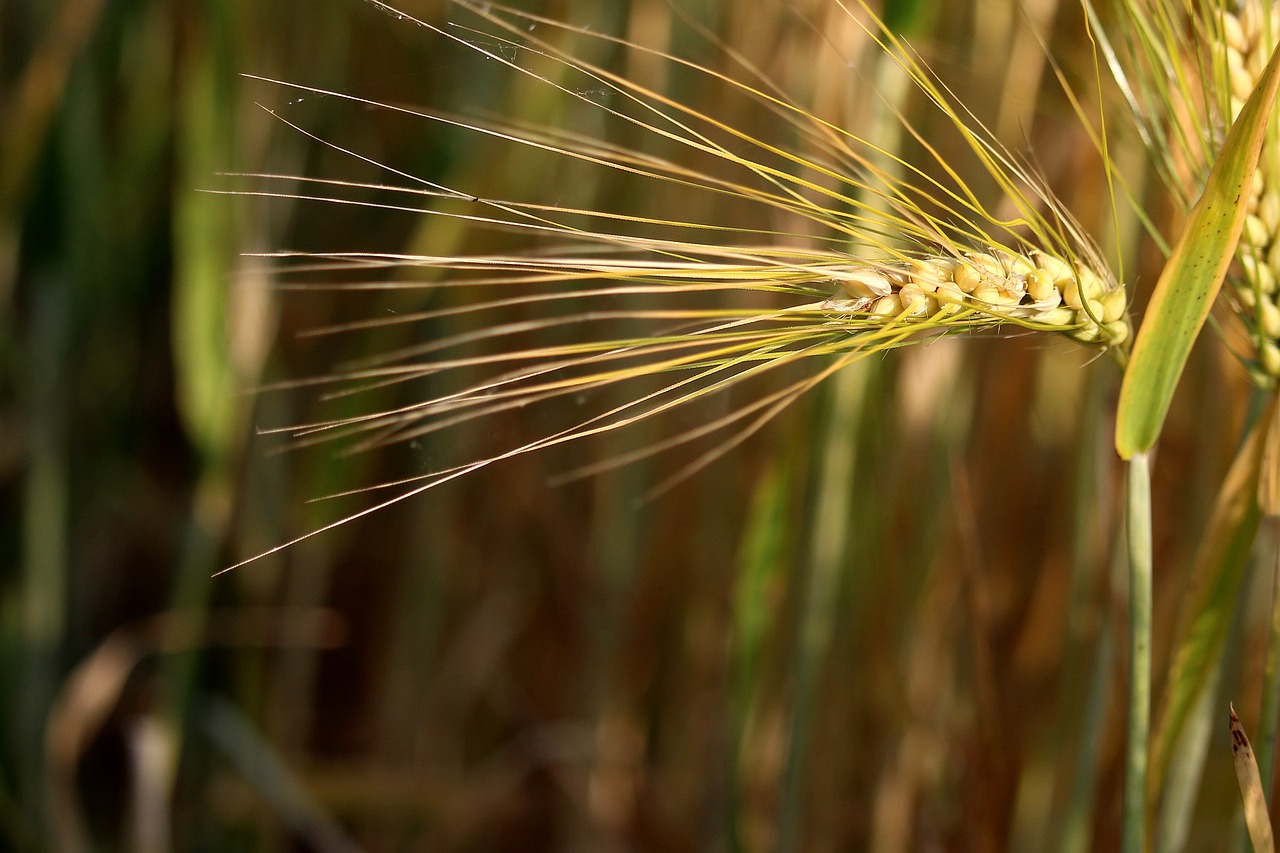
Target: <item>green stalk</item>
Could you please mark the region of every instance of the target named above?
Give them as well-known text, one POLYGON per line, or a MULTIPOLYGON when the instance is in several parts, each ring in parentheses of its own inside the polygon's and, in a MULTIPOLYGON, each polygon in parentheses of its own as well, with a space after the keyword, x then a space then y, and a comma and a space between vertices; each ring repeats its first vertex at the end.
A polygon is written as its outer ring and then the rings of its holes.
POLYGON ((1145 452, 1133 453, 1129 461, 1128 483, 1129 613, 1129 644, 1130 682, 1124 800, 1123 850, 1127 853, 1145 853, 1146 801, 1151 696, 1152 552, 1149 455, 1145 452))
POLYGON ((821 676, 836 626, 841 579, 851 550, 850 523, 854 486, 858 426, 867 389, 870 365, 858 364, 844 370, 832 383, 830 407, 824 430, 822 474, 816 493, 816 515, 812 530, 811 550, 794 659, 794 693, 786 764, 783 771, 776 851, 790 853, 802 848, 803 820, 807 798, 808 762, 821 676))
POLYGON ((1277 725, 1280 714, 1280 533, 1277 529, 1277 518, 1267 519, 1272 547, 1276 550, 1272 581, 1273 595, 1267 652, 1262 690, 1262 702, 1256 753, 1265 798, 1269 803, 1272 795, 1276 755, 1277 725))

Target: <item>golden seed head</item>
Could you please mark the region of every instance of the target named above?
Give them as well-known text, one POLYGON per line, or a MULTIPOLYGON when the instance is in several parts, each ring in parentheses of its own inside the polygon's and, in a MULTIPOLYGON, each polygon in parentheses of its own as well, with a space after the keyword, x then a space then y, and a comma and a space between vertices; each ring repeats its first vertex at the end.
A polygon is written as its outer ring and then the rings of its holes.
POLYGON ((965 254, 962 259, 920 257, 892 264, 845 268, 830 275, 852 299, 834 297, 823 305, 834 312, 863 314, 869 319, 919 322, 952 316, 967 309, 978 317, 985 313, 993 322, 1026 322, 1041 327, 1056 327, 1079 341, 1113 344, 1126 340, 1131 332, 1124 316, 1127 305, 1124 288, 1107 288, 1103 277, 1082 266, 1077 270, 1061 259, 1043 252, 1025 256, 1000 249, 965 254), (1088 310, 1083 310, 1082 283, 1088 294, 1088 310))

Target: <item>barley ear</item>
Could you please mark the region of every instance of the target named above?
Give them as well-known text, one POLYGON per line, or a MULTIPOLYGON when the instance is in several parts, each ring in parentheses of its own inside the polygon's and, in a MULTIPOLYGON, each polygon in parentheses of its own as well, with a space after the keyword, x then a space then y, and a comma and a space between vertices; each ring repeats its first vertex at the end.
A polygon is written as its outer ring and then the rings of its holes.
POLYGON ((1150 449, 1156 442, 1186 360, 1225 277, 1244 226, 1252 184, 1280 80, 1280 52, 1273 53, 1254 90, 1231 129, 1207 179, 1203 194, 1193 207, 1157 283, 1136 340, 1120 393, 1115 442, 1118 454, 1125 459, 1150 449))

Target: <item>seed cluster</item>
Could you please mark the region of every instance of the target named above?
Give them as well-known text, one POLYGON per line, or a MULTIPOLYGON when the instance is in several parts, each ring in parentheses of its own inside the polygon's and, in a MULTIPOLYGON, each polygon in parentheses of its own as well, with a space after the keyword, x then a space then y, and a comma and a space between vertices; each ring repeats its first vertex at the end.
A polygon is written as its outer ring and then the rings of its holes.
MULTIPOLYGON (((1280 272, 1280 187, 1272 177, 1278 153, 1274 137, 1269 137, 1251 187, 1244 233, 1238 255, 1245 276, 1235 289, 1238 301, 1244 309, 1257 340, 1260 366, 1270 377, 1280 377, 1280 309, 1276 275, 1280 272)), ((1266 64, 1280 34, 1280 9, 1270 0, 1247 0, 1237 13, 1222 12, 1221 33, 1224 40, 1231 96, 1230 101, 1232 121, 1238 115, 1266 64)))
POLYGON ((965 254, 959 258, 929 257, 885 265, 849 267, 832 274, 846 296, 828 302, 833 309, 912 321, 939 320, 968 311, 986 315, 998 322, 1008 320, 1059 330, 1078 341, 1114 345, 1127 339, 1130 331, 1126 315, 1126 296, 1123 287, 1108 287, 1103 278, 1082 264, 1074 265, 1047 253, 1033 252, 1025 256, 1001 250, 965 254))

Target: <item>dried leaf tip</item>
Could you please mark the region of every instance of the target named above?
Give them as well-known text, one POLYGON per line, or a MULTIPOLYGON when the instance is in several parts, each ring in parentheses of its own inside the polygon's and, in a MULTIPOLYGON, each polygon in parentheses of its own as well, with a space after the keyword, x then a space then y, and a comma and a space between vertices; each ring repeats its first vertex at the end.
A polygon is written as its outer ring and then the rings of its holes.
POLYGON ((1253 750, 1233 706, 1229 706, 1230 727, 1232 742, 1233 760, 1242 797, 1245 819, 1255 853, 1274 853, 1274 839, 1267 802, 1253 750))

